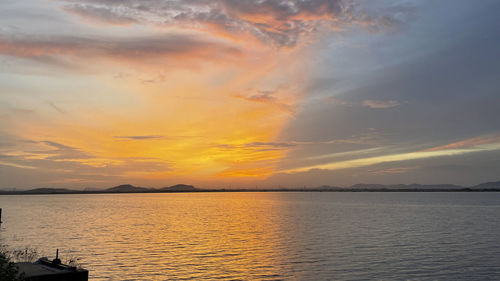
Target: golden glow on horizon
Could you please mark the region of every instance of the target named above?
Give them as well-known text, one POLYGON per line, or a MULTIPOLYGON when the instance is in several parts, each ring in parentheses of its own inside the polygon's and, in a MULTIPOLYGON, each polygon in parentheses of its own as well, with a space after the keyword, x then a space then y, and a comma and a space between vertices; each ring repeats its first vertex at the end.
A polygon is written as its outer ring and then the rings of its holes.
MULTIPOLYGON (((419 70, 430 64, 445 69, 460 62, 454 47, 462 39, 458 37, 436 44, 434 32, 421 30, 422 20, 431 18, 430 10, 398 6, 353 4, 348 1, 235 1, 149 1, 146 9, 128 1, 82 1, 76 4, 71 1, 6 1, 0 28, 0 173, 6 186, 59 183, 74 188, 97 182, 107 185, 125 183, 154 186, 183 182, 201 187, 224 186, 290 185, 302 180, 310 182, 352 180, 351 170, 336 172, 284 175, 278 173, 299 173, 314 169, 334 170, 365 167, 364 176, 372 177, 374 170, 390 173, 406 173, 407 179, 449 159, 456 167, 427 177, 438 177, 461 172, 458 162, 474 158, 456 156, 479 152, 500 150, 500 139, 495 122, 495 99, 486 83, 477 97, 466 91, 466 84, 479 85, 492 79, 486 73, 465 68, 454 74, 463 75, 464 88, 448 79, 425 83, 432 76, 418 75, 419 81, 407 82, 417 65, 419 70), (417 166, 408 160, 427 159, 412 171, 398 165, 417 166), (465 104, 469 101, 487 111, 483 115, 465 104), (416 9, 426 15, 415 18, 416 9), (435 121, 437 126, 427 126, 429 120, 435 121), (390 48, 379 48, 389 41, 390 48), (420 53, 415 57, 415 45, 420 53), (433 56, 438 51, 444 56, 433 56)), ((485 60, 482 52, 474 52, 479 68, 485 60)), ((444 27, 451 23, 446 16, 435 20, 444 27)), ((462 48, 477 48, 473 43, 462 48)))
POLYGON ((261 179, 273 173, 278 162, 286 153, 286 149, 251 144, 273 142, 293 115, 280 104, 293 106, 301 96, 291 88, 282 89, 269 95, 269 101, 257 102, 235 97, 236 93, 243 96, 259 95, 259 91, 276 91, 284 82, 292 83, 291 78, 302 74, 303 70, 285 54, 280 54, 269 48, 265 54, 262 49, 258 60, 241 60, 238 65, 203 63, 196 70, 180 68, 165 68, 162 64, 154 65, 146 72, 134 72, 123 74, 115 65, 99 62, 104 65, 102 77, 85 77, 93 82, 93 88, 100 84, 103 92, 89 92, 84 88, 76 89, 73 94, 83 96, 87 101, 81 104, 72 103, 64 110, 52 111, 38 119, 26 121, 20 120, 10 130, 12 134, 27 140, 53 142, 77 149, 81 153, 59 159, 48 153, 25 154, 24 159, 49 159, 53 161, 72 162, 95 168, 122 167, 119 177, 142 179, 195 178, 202 180, 233 179, 237 181, 246 178, 261 179), (290 65, 286 70, 282 70, 283 65, 290 65))

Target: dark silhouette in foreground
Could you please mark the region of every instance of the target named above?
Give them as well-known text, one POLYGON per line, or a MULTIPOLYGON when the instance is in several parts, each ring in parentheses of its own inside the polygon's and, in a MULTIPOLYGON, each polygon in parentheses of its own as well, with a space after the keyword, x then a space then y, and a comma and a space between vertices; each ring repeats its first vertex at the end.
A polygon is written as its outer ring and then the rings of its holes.
POLYGON ((45 258, 41 258, 37 261, 33 263, 27 262, 22 262, 14 264, 18 267, 21 280, 28 281, 88 281, 88 274, 89 274, 87 270, 68 265, 62 264, 60 260, 57 255, 54 260, 50 261, 49 259, 45 258))
POLYGON ((4 253, 0 251, 0 280, 11 281, 20 281, 24 280, 24 276, 20 276, 20 274, 18 268, 15 263, 11 261, 9 257, 4 253))

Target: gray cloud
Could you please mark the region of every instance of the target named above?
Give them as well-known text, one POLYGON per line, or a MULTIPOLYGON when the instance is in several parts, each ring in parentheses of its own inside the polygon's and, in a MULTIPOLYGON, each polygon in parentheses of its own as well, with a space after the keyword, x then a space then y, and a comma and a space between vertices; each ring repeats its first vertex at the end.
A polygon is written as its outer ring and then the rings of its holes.
POLYGON ((433 184, 446 183, 456 184, 468 186, 488 181, 495 181, 499 180, 500 166, 500 150, 493 151, 444 157, 404 161, 398 162, 386 162, 364 167, 351 168, 335 170, 329 170, 315 169, 303 172, 291 173, 277 173, 260 183, 265 186, 300 187, 315 187, 323 185, 342 186, 348 186, 358 183, 398 184, 403 183, 433 184))
POLYGON ((76 161, 47 159, 22 159, 19 157, 14 157, 15 159, 6 160, 7 165, 3 165, 4 161, 0 160, 0 176, 2 180, 0 183, 0 188, 17 187, 25 187, 55 186, 72 188, 83 187, 107 187, 125 182, 129 182, 136 177, 141 178, 141 174, 170 171, 172 164, 156 159, 145 160, 129 158, 114 159, 108 162, 103 162, 98 165, 94 165, 91 163, 76 161))
POLYGON ((54 149, 44 150, 31 150, 26 152, 33 155, 50 155, 47 157, 44 159, 51 160, 57 160, 90 159, 96 157, 77 148, 51 141, 42 141, 33 143, 44 144, 54 149))
POLYGON ((294 147, 304 143, 290 142, 252 142, 248 143, 239 145, 223 144, 216 144, 215 146, 221 149, 228 150, 239 149, 257 151, 271 151, 284 150, 288 150, 294 147))
POLYGON ((145 61, 156 62, 168 60, 183 59, 183 61, 202 58, 208 60, 215 60, 220 61, 234 58, 241 54, 240 50, 226 44, 188 35, 174 34, 166 34, 155 36, 125 37, 117 38, 88 37, 78 36, 57 36, 25 35, 12 35, 0 34, 0 54, 9 56, 33 59, 43 63, 54 64, 66 63, 62 58, 72 58, 87 59, 92 57, 97 58, 101 57, 127 61, 145 61))
POLYGON ((62 114, 66 114, 67 112, 60 107, 56 105, 56 104, 51 101, 48 101, 48 103, 53 109, 62 114))
MULTIPOLYGON (((336 139, 325 141, 286 141, 264 142, 252 142, 240 145, 218 144, 216 146, 223 149, 246 149, 269 150, 286 150, 294 148, 307 147, 316 148, 322 146, 334 146, 338 147, 342 145, 375 145, 377 142, 379 137, 377 132, 371 132, 369 134, 353 136, 352 138, 344 139, 336 139)), ((322 163, 321 161, 317 161, 317 159, 322 159, 323 162, 345 155, 352 155, 354 152, 349 151, 345 152, 342 152, 330 154, 323 154, 319 156, 313 156, 308 158, 316 160, 314 163, 322 163)), ((374 152, 380 148, 375 149, 368 149, 362 152, 374 152)), ((354 151, 355 154, 360 151, 354 151)))
POLYGON ((294 114, 295 110, 294 106, 285 103, 280 101, 275 95, 277 93, 281 90, 279 89, 272 91, 257 91, 257 93, 248 95, 241 94, 237 94, 233 95, 233 97, 241 99, 252 102, 270 104, 275 106, 279 108, 284 111, 294 114))
POLYGON ((75 14, 87 20, 94 21, 100 23, 105 23, 115 25, 125 25, 135 23, 138 21, 132 17, 130 17, 115 11, 109 8, 104 7, 100 7, 89 5, 72 4, 74 5, 67 5, 62 9, 68 12, 75 14))
POLYGON ((290 142, 253 142, 245 145, 245 146, 250 147, 265 147, 267 146, 279 148, 287 148, 292 147, 296 145, 296 143, 290 142))
MULTIPOLYGON (((38 141, 17 139, 13 138, 16 143, 0 143, 0 179, 0 188, 19 187, 59 186, 64 187, 88 187, 96 184, 103 187, 118 183, 128 182, 131 178, 145 174, 170 170, 171 163, 160 159, 147 157, 138 157, 103 159, 87 153, 78 148, 52 141, 38 141)), ((3 135, 8 138, 8 135, 3 135)))
MULTIPOLYGON (((439 143, 449 143, 457 140, 495 133, 500 130, 498 123, 500 100, 496 83, 500 69, 500 60, 496 52, 500 44, 499 29, 492 26, 496 18, 492 14, 474 23, 474 28, 464 37, 438 50, 415 57, 410 56, 414 50, 410 48, 407 60, 403 62, 388 64, 380 68, 367 79, 360 75, 344 78, 357 87, 335 94, 336 100, 326 104, 323 100, 302 106, 293 123, 283 132, 282 139, 327 139, 346 138, 373 127, 386 134, 387 143, 398 143, 402 145, 439 143), (401 101, 399 105, 388 110, 372 110, 354 105, 360 104, 367 100, 376 101, 401 101)), ((389 39, 385 37, 362 48, 354 49, 344 58, 360 68, 367 62, 357 59, 367 50, 373 51, 377 44, 401 45, 415 35, 415 30, 402 37, 389 39)), ((336 61, 324 62, 333 69, 336 61)), ((335 85, 327 83, 326 88, 335 89, 335 85)))
POLYGON ((374 109, 383 109, 395 107, 401 105, 401 103, 396 100, 380 100, 366 99, 359 102, 350 101, 337 98, 337 97, 328 96, 324 98, 323 97, 324 102, 337 106, 344 106, 353 107, 358 106, 366 107, 374 109))
POLYGON ((277 46, 293 46, 297 44, 301 36, 312 34, 319 30, 322 26, 340 28, 352 24, 360 26, 368 26, 372 29, 383 28, 400 22, 389 15, 368 14, 362 10, 350 0, 243 0, 239 1, 221 0, 208 1, 204 0, 191 0, 187 1, 169 0, 165 1, 155 0, 131 0, 121 1, 99 0, 87 0, 79 1, 69 0, 66 2, 78 2, 65 7, 67 11, 85 18, 111 24, 127 24, 136 22, 149 24, 166 25, 177 25, 236 35, 243 33, 248 33, 262 41, 277 46))

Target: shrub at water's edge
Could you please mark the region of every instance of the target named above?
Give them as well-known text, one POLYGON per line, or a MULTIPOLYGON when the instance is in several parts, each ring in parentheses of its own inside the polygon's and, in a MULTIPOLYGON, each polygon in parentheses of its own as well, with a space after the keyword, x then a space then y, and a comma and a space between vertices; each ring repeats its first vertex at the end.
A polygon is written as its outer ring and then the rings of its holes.
POLYGON ((25 279, 21 276, 19 276, 19 272, 17 267, 9 258, 4 252, 0 252, 0 280, 11 281, 20 281, 25 279))

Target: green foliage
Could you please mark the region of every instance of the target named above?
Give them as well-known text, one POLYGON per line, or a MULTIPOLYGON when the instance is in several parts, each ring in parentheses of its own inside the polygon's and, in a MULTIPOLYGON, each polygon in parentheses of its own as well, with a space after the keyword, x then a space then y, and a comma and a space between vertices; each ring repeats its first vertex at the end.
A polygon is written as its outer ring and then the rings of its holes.
POLYGON ((0 280, 5 281, 21 281, 25 279, 21 276, 18 276, 18 269, 16 265, 12 262, 10 260, 6 255, 5 253, 1 252, 0 253, 0 280))

